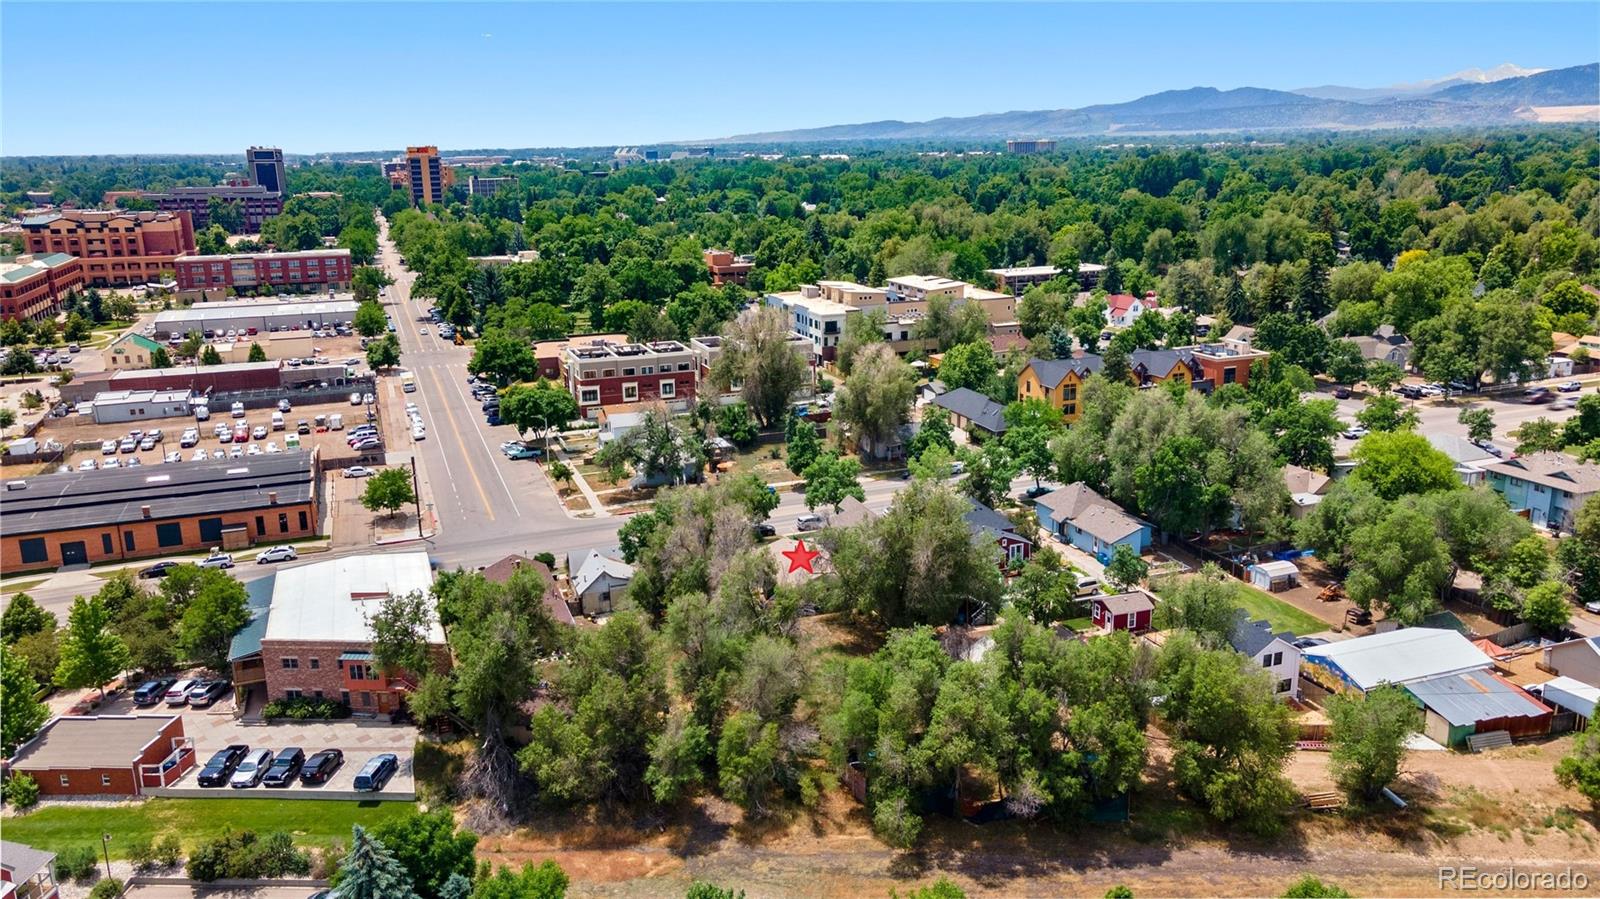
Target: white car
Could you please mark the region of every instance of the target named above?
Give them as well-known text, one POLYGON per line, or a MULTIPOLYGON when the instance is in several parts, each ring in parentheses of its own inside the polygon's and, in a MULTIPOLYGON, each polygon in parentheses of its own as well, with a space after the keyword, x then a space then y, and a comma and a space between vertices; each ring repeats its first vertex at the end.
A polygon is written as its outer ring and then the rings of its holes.
POLYGON ((1423 396, 1435 397, 1444 395, 1444 389, 1439 385, 1431 383, 1422 385, 1419 389, 1423 396))
POLYGON ((426 439, 426 430, 424 426, 421 422, 416 422, 411 431, 411 436, 413 440, 422 440, 426 439))
POLYGON ((106 455, 114 455, 118 449, 118 441, 111 439, 102 442, 100 449, 101 454, 106 455))
POLYGON ((376 470, 363 466, 358 465, 349 467, 344 470, 343 477, 348 478, 362 478, 371 476, 376 474, 376 470))
POLYGON ((177 451, 170 451, 164 457, 163 462, 167 464, 182 462, 182 454, 177 451))
POLYGON ((128 459, 124 467, 135 467, 140 466, 143 464, 139 457, 133 456, 128 459))
POLYGON ((419 335, 424 336, 429 335, 429 329, 425 326, 419 328, 419 335))
POLYGON ((78 471, 91 471, 96 470, 97 465, 95 459, 83 459, 78 466, 78 471))
POLYGON ((139 442, 139 449, 145 451, 155 449, 159 442, 159 438, 153 435, 147 435, 139 442))
POLYGON ((263 454, 261 447, 257 444, 250 444, 246 450, 246 456, 254 456, 263 454))
POLYGON ((251 434, 252 439, 257 440, 262 440, 266 438, 268 434, 268 430, 266 426, 262 425, 257 425, 252 429, 251 434))
POLYGON ((214 460, 224 460, 227 456, 224 450, 219 448, 212 451, 211 458, 214 460))
POLYGON ((233 557, 229 554, 214 550, 209 556, 198 563, 199 567, 225 569, 234 567, 234 562, 233 557))
POLYGON ((405 409, 408 414, 416 414, 420 412, 419 406, 413 402, 407 402, 405 405, 405 409))
POLYGON ((186 430, 180 437, 180 448, 188 448, 196 446, 200 438, 197 430, 191 428, 186 430))
POLYGON ((133 437, 128 437, 122 439, 118 445, 118 450, 123 453, 130 453, 135 451, 138 447, 138 443, 133 437))
POLYGON ((256 555, 256 564, 263 564, 284 561, 291 561, 297 559, 297 554, 292 546, 275 546, 262 551, 256 555))
POLYGON ((360 393, 352 393, 350 396, 350 406, 358 406, 362 405, 360 393))
POLYGON ((245 454, 243 449, 238 445, 234 445, 227 451, 227 457, 233 459, 243 459, 245 454))
POLYGON ((191 461, 206 461, 210 456, 204 448, 196 448, 191 456, 191 461))
POLYGON ((362 396, 362 404, 370 405, 375 402, 375 396, 371 393, 364 393, 362 396))
POLYGON ((274 441, 269 441, 266 445, 265 452, 268 454, 276 454, 282 452, 281 448, 274 441))
POLYGON ((1342 434, 1345 439, 1356 440, 1360 439, 1368 434, 1368 430, 1364 427, 1357 425, 1346 429, 1342 434))

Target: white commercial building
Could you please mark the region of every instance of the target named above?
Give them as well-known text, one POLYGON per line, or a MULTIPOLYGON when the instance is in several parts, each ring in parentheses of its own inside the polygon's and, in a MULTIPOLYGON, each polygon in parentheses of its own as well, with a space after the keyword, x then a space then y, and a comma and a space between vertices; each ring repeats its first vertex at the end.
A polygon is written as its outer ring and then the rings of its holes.
POLYGON ((187 308, 167 310, 157 314, 154 320, 154 330, 159 335, 185 335, 193 331, 225 331, 231 329, 244 333, 253 328, 257 333, 293 329, 314 329, 352 322, 358 305, 354 300, 341 299, 310 301, 286 299, 280 300, 199 303, 187 308))
POLYGON ((188 416, 191 412, 190 400, 192 392, 186 390, 130 390, 108 391, 97 393, 93 400, 93 417, 97 424, 130 422, 188 416))

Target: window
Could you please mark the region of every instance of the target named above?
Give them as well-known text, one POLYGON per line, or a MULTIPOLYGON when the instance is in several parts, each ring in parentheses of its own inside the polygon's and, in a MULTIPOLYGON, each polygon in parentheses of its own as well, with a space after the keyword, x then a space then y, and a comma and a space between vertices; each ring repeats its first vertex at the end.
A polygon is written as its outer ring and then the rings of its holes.
POLYGON ((590 405, 599 403, 599 393, 598 388, 580 388, 579 394, 579 403, 585 405, 590 405))
POLYGON ((300 530, 304 531, 308 529, 308 513, 302 510, 298 512, 299 524, 300 530))
POLYGON ((69 786, 69 776, 64 774, 59 776, 59 781, 61 786, 65 787, 69 786))
POLYGON ((280 513, 278 517, 278 525, 280 533, 287 533, 289 529, 288 522, 288 517, 287 513, 280 513))
POLYGON ((675 381, 669 380, 659 381, 659 393, 661 398, 675 398, 675 381))
POLYGON ((129 531, 123 531, 123 541, 125 551, 132 552, 136 550, 135 541, 135 536, 133 532, 129 531))
POLYGON ((259 536, 264 536, 266 532, 266 528, 264 516, 257 515, 255 519, 257 534, 259 536))
POLYGON ((622 385, 622 398, 624 402, 634 402, 638 400, 638 385, 633 382, 629 382, 622 385))
POLYGON ((1291 679, 1286 678, 1278 681, 1275 693, 1285 693, 1290 691, 1291 687, 1291 679))
POLYGON ((372 693, 364 691, 360 694, 361 704, 364 707, 370 707, 372 704, 372 693))
POLYGON ((1274 653, 1270 653, 1263 655, 1262 660, 1263 667, 1272 667, 1282 664, 1282 651, 1274 653))
POLYGON ((285 669, 299 669, 299 662, 298 658, 285 657, 281 659, 281 666, 285 669))
POLYGON ((1230 366, 1223 371, 1223 383, 1228 384, 1237 383, 1237 368, 1230 366))
POLYGON ((636 370, 631 367, 626 367, 622 369, 622 376, 633 376, 636 374, 636 370))
POLYGON ((350 704, 350 694, 348 690, 340 690, 340 701, 347 706, 350 704))
POLYGON ((100 779, 102 787, 107 787, 111 786, 111 776, 108 774, 102 774, 100 779))
POLYGON ((302 692, 300 689, 290 688, 285 690, 285 697, 290 700, 299 700, 302 696, 302 692))
POLYGON ((206 518, 199 521, 199 528, 200 538, 203 542, 212 543, 221 542, 223 522, 221 518, 206 518))
POLYGON ((316 657, 309 658, 309 668, 312 670, 316 670, 320 669, 320 659, 316 657))
POLYGON ((361 664, 352 664, 348 666, 348 678, 352 680, 365 680, 365 666, 361 664))
POLYGON ((181 523, 177 522, 157 524, 156 531, 158 547, 181 546, 184 541, 182 533, 181 523))
POLYGON ((318 700, 324 699, 324 694, 322 690, 313 690, 313 697, 318 700))
POLYGON ((19 541, 19 549, 22 562, 27 563, 40 563, 48 561, 48 554, 44 538, 30 538, 19 541))

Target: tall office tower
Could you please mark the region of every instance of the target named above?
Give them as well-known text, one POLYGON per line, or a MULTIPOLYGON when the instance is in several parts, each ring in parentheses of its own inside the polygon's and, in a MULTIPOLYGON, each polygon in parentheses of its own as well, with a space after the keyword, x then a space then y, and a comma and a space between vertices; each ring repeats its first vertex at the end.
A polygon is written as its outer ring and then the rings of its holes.
POLYGON ((250 147, 246 153, 246 171, 252 183, 259 185, 279 194, 285 193, 286 183, 283 153, 280 148, 260 147, 250 147))

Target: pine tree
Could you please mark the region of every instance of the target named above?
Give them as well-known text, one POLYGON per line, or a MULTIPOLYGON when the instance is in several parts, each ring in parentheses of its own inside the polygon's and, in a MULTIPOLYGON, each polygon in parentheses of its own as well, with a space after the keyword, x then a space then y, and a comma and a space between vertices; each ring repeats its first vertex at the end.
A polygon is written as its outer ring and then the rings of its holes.
POLYGON ((339 882, 329 899, 417 899, 404 868, 384 846, 359 825, 353 825, 350 849, 339 865, 339 882))

